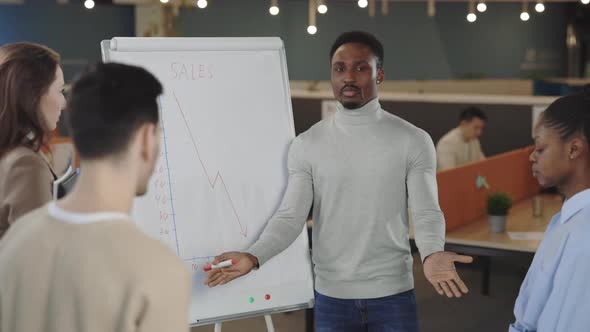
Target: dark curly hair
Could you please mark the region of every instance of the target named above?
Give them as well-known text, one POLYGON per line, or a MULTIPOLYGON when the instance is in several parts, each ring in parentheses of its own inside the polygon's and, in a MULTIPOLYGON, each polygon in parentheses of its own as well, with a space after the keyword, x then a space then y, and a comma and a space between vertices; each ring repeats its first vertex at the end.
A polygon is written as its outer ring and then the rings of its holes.
POLYGON ((377 58, 377 67, 382 69, 384 58, 384 51, 383 46, 379 40, 374 36, 366 32, 360 31, 350 31, 342 34, 336 39, 331 48, 330 53, 330 62, 338 48, 344 44, 351 43, 356 43, 364 45, 370 48, 372 52, 377 58))

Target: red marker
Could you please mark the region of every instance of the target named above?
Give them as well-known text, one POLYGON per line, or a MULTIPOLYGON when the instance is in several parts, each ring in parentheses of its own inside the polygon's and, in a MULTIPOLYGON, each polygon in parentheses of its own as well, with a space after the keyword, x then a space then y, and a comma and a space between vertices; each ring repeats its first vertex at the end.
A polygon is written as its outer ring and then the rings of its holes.
POLYGON ((271 297, 270 294, 266 294, 265 297, 266 300, 270 300, 271 297))
POLYGON ((231 259, 219 263, 217 264, 213 264, 207 265, 204 267, 204 271, 210 271, 213 269, 228 267, 236 264, 237 261, 235 259, 231 259))

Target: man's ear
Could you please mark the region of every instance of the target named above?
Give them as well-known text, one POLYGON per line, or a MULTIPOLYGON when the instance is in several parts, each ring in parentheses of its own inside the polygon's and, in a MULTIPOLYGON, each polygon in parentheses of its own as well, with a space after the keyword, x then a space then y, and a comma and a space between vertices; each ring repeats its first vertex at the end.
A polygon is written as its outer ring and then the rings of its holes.
POLYGON ((377 81, 376 79, 377 84, 381 84, 379 83, 383 82, 385 76, 383 68, 381 68, 381 67, 377 69, 377 81))
POLYGON ((144 123, 139 129, 138 136, 139 142, 141 149, 140 153, 143 160, 152 160, 155 158, 154 153, 156 153, 155 145, 158 143, 157 130, 156 125, 149 123, 144 123))

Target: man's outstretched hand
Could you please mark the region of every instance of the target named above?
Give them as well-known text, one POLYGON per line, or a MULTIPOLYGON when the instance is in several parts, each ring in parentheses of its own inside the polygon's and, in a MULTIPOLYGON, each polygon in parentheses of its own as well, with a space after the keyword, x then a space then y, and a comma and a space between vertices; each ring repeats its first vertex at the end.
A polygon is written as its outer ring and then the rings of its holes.
POLYGON ((450 298, 456 297, 458 298, 462 296, 462 293, 467 293, 468 289, 457 273, 455 267, 455 262, 464 263, 472 263, 473 257, 460 255, 453 252, 439 251, 428 256, 424 262, 424 272, 427 279, 433 286, 439 295, 445 295, 450 298))
POLYGON ((235 252, 228 252, 220 255, 215 258, 212 264, 218 264, 221 262, 234 259, 236 264, 228 267, 214 269, 208 272, 207 278, 204 284, 213 287, 225 284, 237 278, 247 274, 255 267, 258 265, 258 259, 249 253, 235 252))

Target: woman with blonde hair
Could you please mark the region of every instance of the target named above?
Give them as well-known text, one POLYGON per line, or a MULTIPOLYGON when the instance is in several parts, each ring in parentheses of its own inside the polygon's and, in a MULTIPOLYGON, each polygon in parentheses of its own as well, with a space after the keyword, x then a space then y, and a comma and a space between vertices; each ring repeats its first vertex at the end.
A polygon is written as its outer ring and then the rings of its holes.
POLYGON ((52 200, 52 187, 55 175, 48 160, 42 152, 42 149, 47 149, 51 132, 55 129, 62 110, 65 106, 65 99, 63 94, 64 80, 58 53, 45 46, 31 43, 21 42, 0 46, 0 239, 11 224, 24 214, 52 200))

